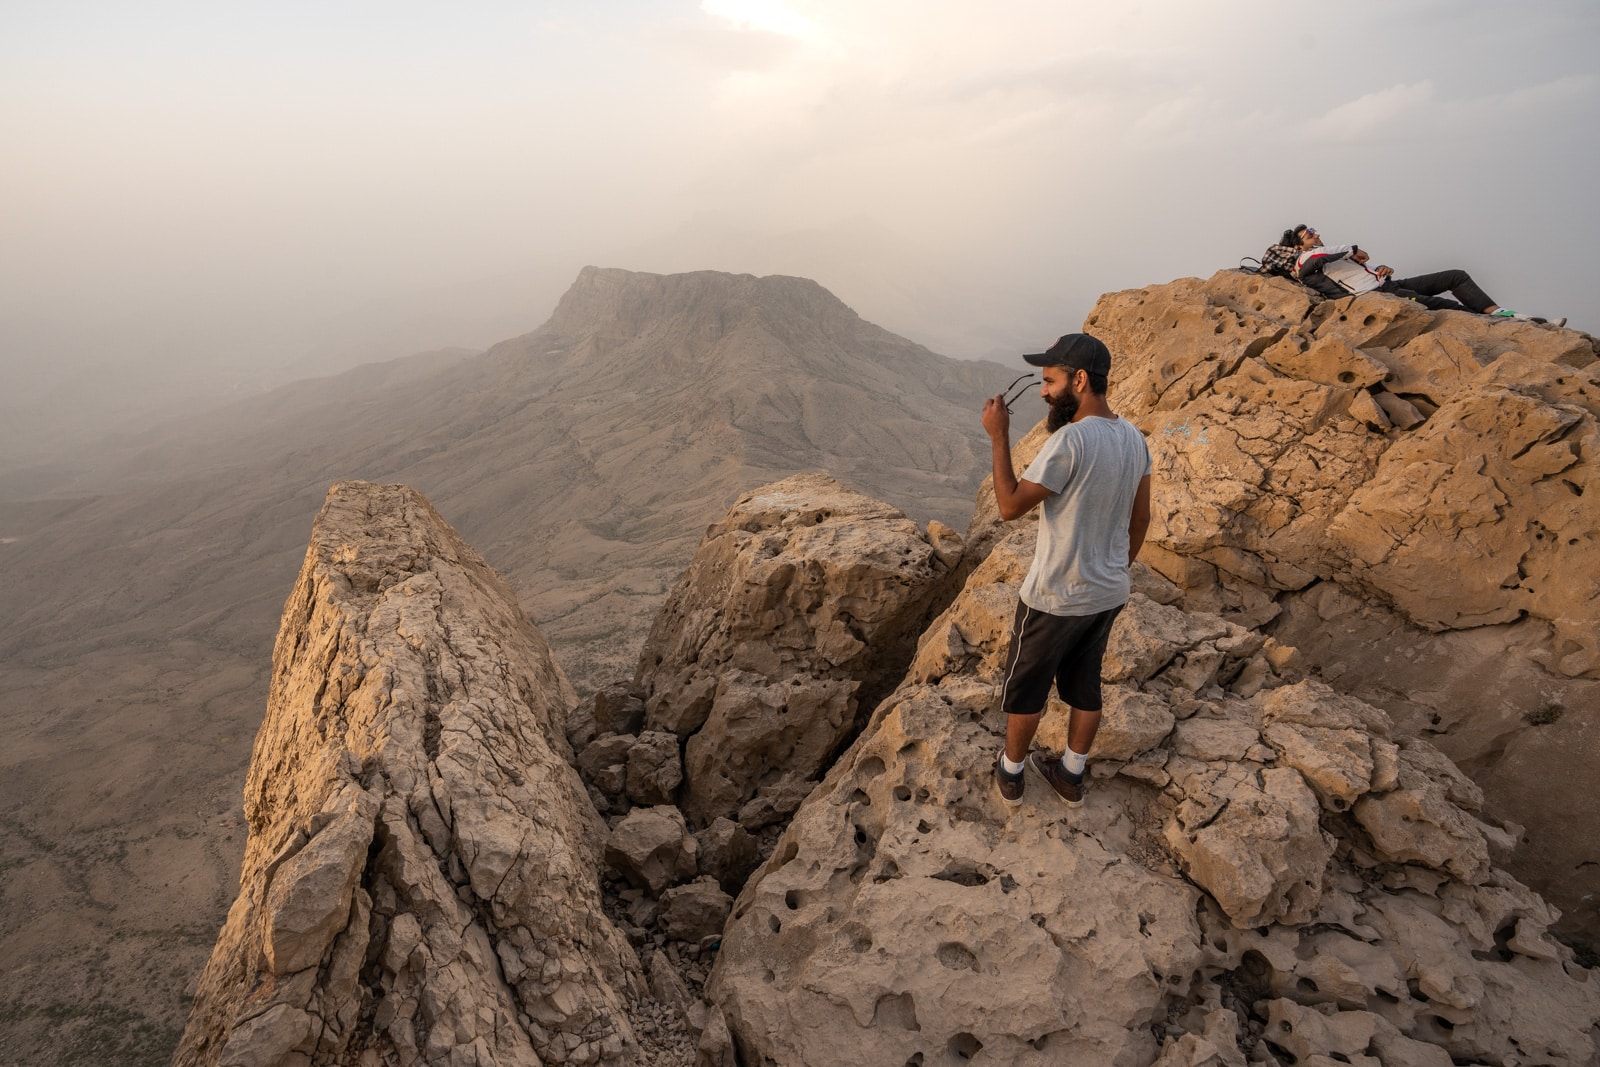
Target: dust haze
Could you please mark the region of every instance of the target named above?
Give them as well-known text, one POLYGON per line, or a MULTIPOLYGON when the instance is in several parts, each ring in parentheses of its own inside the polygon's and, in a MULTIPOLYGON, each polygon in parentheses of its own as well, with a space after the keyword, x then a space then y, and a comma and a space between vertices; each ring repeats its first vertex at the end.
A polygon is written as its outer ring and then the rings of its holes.
POLYGON ((1098 294, 1235 265, 1293 222, 1309 221, 1335 241, 1358 241, 1405 274, 1464 266, 1504 305, 1600 329, 1584 257, 1600 236, 1591 188, 1600 124, 1600 8, 1579 0, 1507 8, 1483 2, 1348 3, 1338 13, 1263 2, 992 5, 647 0, 610 6, 486 4, 455 12, 415 3, 373 7, 9 2, 0 13, 0 248, 0 466, 36 465, 63 448, 177 409, 429 349, 483 348, 540 324, 585 263, 662 273, 702 269, 814 277, 870 320, 949 356, 1011 358, 1077 326, 1098 294))

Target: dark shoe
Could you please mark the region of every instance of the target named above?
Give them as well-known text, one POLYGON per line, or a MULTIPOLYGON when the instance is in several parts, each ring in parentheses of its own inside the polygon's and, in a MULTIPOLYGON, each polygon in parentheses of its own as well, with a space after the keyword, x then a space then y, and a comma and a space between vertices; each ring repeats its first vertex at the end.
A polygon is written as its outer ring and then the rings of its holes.
POLYGON ((1068 807, 1077 808, 1083 805, 1083 780, 1081 775, 1074 777, 1067 772, 1058 758, 1053 757, 1041 759, 1036 752, 1028 757, 1027 764, 1048 784, 1068 807))
POLYGON ((1024 791, 1024 772, 1018 771, 1015 775, 1007 773, 997 757, 995 772, 997 788, 1002 799, 1007 806, 1012 807, 1018 806, 1022 799, 1024 791))

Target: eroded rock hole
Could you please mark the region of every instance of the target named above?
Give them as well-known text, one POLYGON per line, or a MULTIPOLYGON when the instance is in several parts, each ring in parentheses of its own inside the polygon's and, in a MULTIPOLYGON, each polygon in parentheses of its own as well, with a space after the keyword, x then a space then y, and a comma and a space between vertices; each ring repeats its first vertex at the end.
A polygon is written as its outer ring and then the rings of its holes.
POLYGON ((1560 705, 1551 704, 1525 715, 1525 720, 1532 726, 1543 726, 1552 724, 1560 720, 1564 713, 1564 709, 1560 705))
POLYGON ((936 879, 950 882, 967 887, 976 887, 986 885, 990 879, 987 875, 978 870, 973 864, 961 861, 956 861, 947 866, 944 870, 932 877, 936 879))
POLYGON ((936 957, 940 964, 950 970, 980 973, 980 967, 978 959, 974 953, 964 945, 952 941, 940 945, 936 951, 936 957))
POLYGON ((1510 946, 1510 941, 1516 935, 1517 919, 1513 917, 1501 925, 1494 933, 1494 948, 1487 950, 1475 950, 1471 953, 1475 959, 1482 961, 1492 961, 1509 962, 1516 956, 1510 946))
POLYGON ((947 1044, 947 1050, 950 1055, 961 1060, 971 1060, 983 1047, 982 1043, 973 1034, 964 1032, 952 1036, 947 1044))
POLYGON ((920 1031, 921 1027, 917 1020, 914 999, 910 993, 886 994, 880 997, 876 1003, 871 1023, 872 1028, 889 1027, 910 1031, 920 1031))

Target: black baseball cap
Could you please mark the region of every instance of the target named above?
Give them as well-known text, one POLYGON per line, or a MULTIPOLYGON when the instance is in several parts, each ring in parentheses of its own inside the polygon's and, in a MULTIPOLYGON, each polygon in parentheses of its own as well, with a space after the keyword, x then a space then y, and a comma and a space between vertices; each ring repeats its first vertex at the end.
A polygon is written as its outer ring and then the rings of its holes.
POLYGON ((1040 367, 1059 366, 1074 369, 1082 369, 1092 374, 1109 376, 1111 364, 1110 352, 1102 341, 1083 332, 1061 336, 1046 352, 1022 356, 1027 363, 1040 367))

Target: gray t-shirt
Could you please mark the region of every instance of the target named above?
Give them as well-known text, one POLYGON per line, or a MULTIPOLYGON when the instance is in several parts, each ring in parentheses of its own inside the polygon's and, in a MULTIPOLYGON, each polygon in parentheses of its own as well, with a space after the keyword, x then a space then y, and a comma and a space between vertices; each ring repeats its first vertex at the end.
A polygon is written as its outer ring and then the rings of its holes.
POLYGON ((1054 432, 1021 477, 1053 491, 1042 503, 1035 557, 1021 589, 1021 600, 1034 609, 1056 615, 1077 616, 1094 614, 1125 604, 1130 595, 1128 524, 1140 480, 1151 471, 1151 459, 1143 435, 1126 419, 1087 416, 1054 432))

